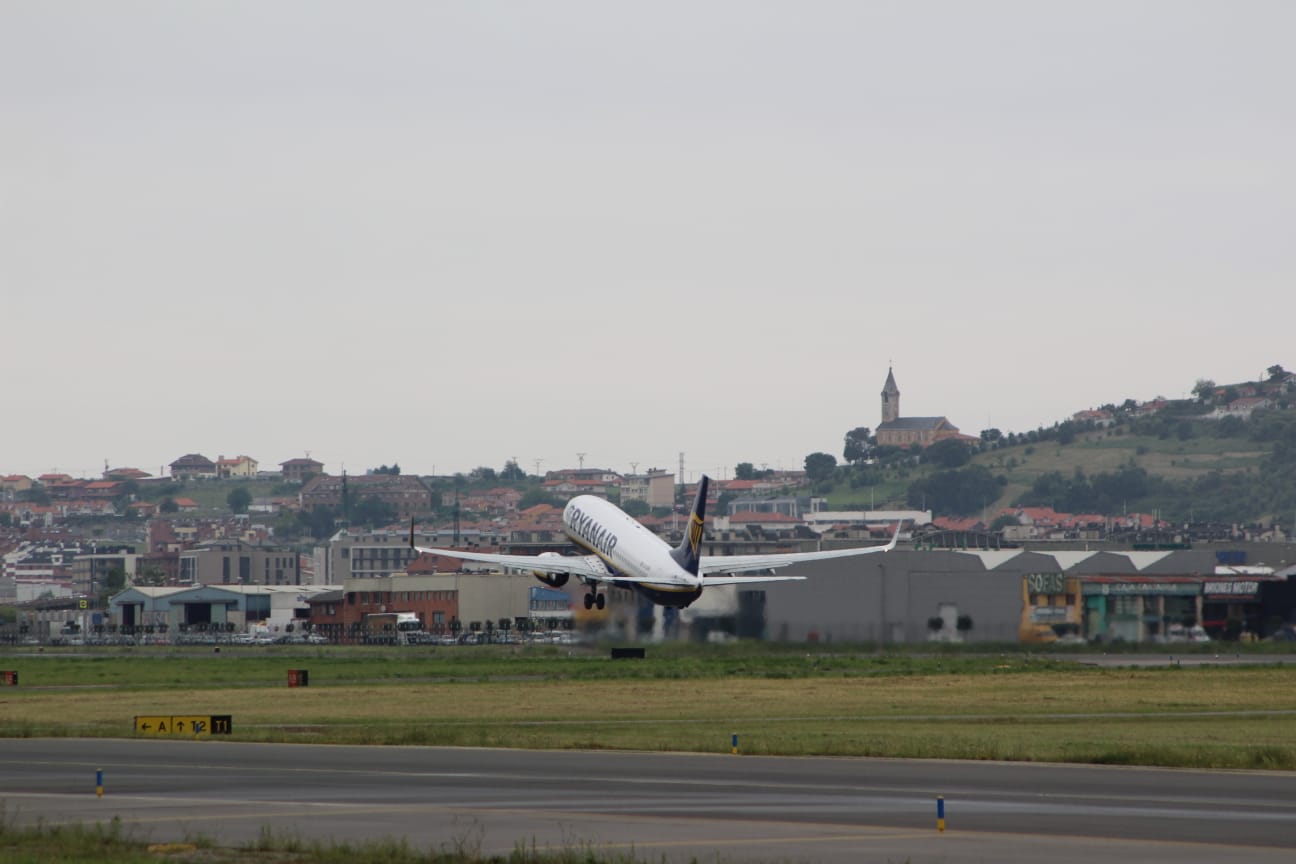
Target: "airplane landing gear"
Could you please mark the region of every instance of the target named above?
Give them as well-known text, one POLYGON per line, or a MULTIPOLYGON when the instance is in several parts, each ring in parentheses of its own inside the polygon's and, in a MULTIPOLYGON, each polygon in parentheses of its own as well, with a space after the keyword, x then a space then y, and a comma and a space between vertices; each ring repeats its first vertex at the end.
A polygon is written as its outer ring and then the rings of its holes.
POLYGON ((589 610, 595 607, 600 610, 604 610, 606 603, 606 596, 603 594, 597 594, 592 591, 584 595, 584 609, 589 610))

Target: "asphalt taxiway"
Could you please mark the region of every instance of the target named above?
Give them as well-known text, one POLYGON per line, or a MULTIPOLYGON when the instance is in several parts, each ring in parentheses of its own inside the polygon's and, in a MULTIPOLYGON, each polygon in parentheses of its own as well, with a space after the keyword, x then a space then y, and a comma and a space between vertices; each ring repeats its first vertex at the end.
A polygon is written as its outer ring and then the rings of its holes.
POLYGON ((555 752, 444 748, 283 745, 177 740, 0 739, 0 797, 7 822, 92 823, 118 818, 139 837, 156 843, 205 836, 231 846, 251 841, 266 832, 283 837, 349 841, 394 837, 426 849, 464 848, 503 855, 520 844, 557 848, 588 847, 662 860, 863 862, 1144 862, 1290 862, 1296 848, 1296 774, 1287 772, 1200 771, 1011 763, 731 756, 583 751, 555 752), (946 831, 937 831, 937 796, 944 796, 946 831), (96 796, 96 771, 103 771, 104 796, 96 796))

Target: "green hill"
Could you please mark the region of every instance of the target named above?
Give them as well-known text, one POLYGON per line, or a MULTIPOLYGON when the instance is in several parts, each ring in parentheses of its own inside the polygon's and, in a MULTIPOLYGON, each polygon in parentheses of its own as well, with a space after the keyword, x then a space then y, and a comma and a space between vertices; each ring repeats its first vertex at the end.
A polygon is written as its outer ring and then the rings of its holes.
POLYGON ((1110 427, 1070 422, 993 442, 982 442, 964 465, 939 464, 937 445, 917 457, 907 451, 880 453, 876 464, 840 467, 831 485, 818 487, 833 509, 925 508, 941 516, 976 516, 992 522, 999 509, 1010 506, 1051 506, 1062 512, 1116 514, 1127 512, 1154 513, 1173 522, 1290 523, 1296 516, 1296 410, 1257 410, 1249 419, 1209 417, 1201 402, 1172 403, 1154 416, 1141 417, 1116 409, 1110 427))

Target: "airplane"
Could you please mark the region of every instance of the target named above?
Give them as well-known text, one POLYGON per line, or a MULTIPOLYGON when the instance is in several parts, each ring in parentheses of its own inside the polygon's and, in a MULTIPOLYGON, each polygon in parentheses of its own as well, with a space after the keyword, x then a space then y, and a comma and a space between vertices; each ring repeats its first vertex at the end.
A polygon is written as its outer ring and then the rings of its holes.
POLYGON ((804 580, 804 576, 755 575, 737 576, 728 574, 767 571, 797 563, 886 552, 896 548, 900 523, 886 545, 824 551, 726 556, 704 556, 699 553, 703 535, 709 477, 702 475, 684 536, 677 548, 672 547, 610 501, 586 494, 572 498, 563 510, 563 526, 570 541, 590 554, 566 556, 554 551, 533 555, 496 554, 415 546, 413 519, 410 528, 409 546, 417 552, 496 565, 529 572, 546 585, 560 589, 573 575, 590 589, 584 596, 584 608, 605 608, 606 596, 597 589, 603 584, 632 589, 659 606, 685 608, 700 597, 705 587, 804 580))

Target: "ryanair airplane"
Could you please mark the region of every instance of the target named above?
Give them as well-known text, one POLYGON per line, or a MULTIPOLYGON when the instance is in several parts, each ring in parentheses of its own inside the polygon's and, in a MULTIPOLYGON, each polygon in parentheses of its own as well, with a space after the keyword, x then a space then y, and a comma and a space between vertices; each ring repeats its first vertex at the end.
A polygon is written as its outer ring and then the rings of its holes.
POLYGON ((825 551, 734 556, 702 556, 699 552, 703 534, 709 477, 702 475, 683 541, 674 549, 631 516, 603 498, 585 495, 572 498, 564 509, 563 524, 569 539, 590 554, 567 556, 552 551, 537 555, 506 555, 421 547, 414 544, 414 526, 411 520, 410 545, 415 551, 529 571, 544 584, 557 588, 565 585, 573 575, 591 589, 584 596, 585 609, 605 608, 606 598, 598 589, 601 583, 631 589, 662 606, 685 608, 701 596, 704 587, 798 580, 806 577, 769 575, 735 576, 730 574, 770 570, 797 563, 886 552, 895 548, 900 525, 886 545, 825 551))

